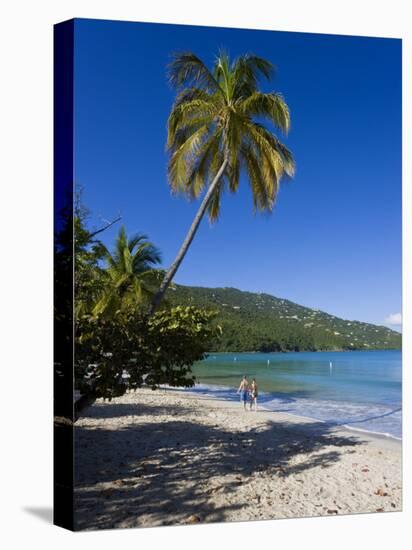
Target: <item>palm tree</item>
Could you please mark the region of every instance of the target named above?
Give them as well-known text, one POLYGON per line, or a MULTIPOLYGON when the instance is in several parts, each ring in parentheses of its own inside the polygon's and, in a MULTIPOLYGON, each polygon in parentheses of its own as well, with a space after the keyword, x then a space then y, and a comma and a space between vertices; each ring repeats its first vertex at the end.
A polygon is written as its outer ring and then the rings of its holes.
POLYGON ((147 235, 137 234, 128 240, 124 226, 122 226, 117 237, 113 254, 101 243, 101 252, 106 265, 103 271, 104 290, 93 310, 94 315, 101 313, 111 314, 118 309, 130 305, 142 305, 150 302, 158 286, 158 278, 159 272, 153 267, 161 262, 161 255, 159 251, 152 243, 147 240, 147 235))
POLYGON ((274 66, 268 61, 252 54, 242 55, 231 62, 227 54, 220 52, 211 71, 193 52, 175 54, 169 68, 169 80, 178 92, 168 120, 167 147, 170 155, 168 173, 171 188, 174 193, 182 192, 193 199, 198 197, 206 190, 201 204, 184 241, 174 261, 165 275, 152 303, 152 313, 156 310, 185 255, 207 210, 212 222, 218 219, 222 194, 225 188, 234 194, 238 188, 241 172, 245 172, 251 186, 255 211, 272 211, 283 175, 292 177, 294 173, 294 161, 291 153, 272 131, 263 125, 263 120, 286 135, 290 126, 289 108, 279 93, 265 93, 258 90, 258 79, 262 76, 270 80, 274 66))

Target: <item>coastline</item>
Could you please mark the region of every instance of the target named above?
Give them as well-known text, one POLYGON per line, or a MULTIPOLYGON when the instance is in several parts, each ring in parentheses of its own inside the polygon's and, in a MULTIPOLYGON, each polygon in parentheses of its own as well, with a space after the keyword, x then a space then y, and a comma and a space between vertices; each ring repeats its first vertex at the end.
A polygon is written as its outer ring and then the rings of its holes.
MULTIPOLYGON (((323 424, 338 432, 347 433, 348 436, 356 434, 371 442, 390 442, 387 444, 395 446, 393 448, 402 447, 402 439, 391 434, 374 431, 361 428, 357 428, 346 424, 341 424, 337 425, 329 422, 311 417, 288 412, 280 413, 266 409, 261 404, 258 413, 267 413, 267 419, 270 420, 276 415, 281 414, 291 418, 289 420, 296 422, 302 421, 306 422, 323 424)), ((200 399, 210 400, 214 402, 223 402, 231 405, 235 409, 240 408, 236 401, 212 396, 206 396, 197 394, 192 388, 183 389, 183 390, 171 388, 162 388, 169 391, 185 393, 192 393, 200 399)))
POLYGON ((76 457, 76 523, 78 529, 151 526, 223 521, 237 521, 392 511, 401 511, 401 441, 342 427, 335 427, 287 413, 261 410, 244 412, 239 403, 198 395, 193 392, 162 388, 156 391, 144 389, 128 393, 110 403, 99 400, 86 410, 75 425, 76 457))
POLYGON ((366 349, 362 347, 357 348, 343 348, 321 349, 306 349, 284 350, 264 351, 254 350, 250 350, 238 351, 240 350, 210 351, 206 352, 206 357, 213 355, 235 354, 253 354, 276 355, 282 355, 292 353, 314 353, 318 354, 327 353, 345 353, 362 352, 366 353, 371 352, 391 352, 395 351, 402 352, 402 347, 396 348, 370 348, 366 349))
POLYGON ((236 398, 234 390, 242 374, 246 373, 249 378, 255 377, 260 383, 260 405, 265 409, 289 412, 293 414, 359 431, 382 434, 402 441, 401 364, 401 354, 397 351, 353 351, 347 354, 339 352, 321 352, 258 354, 227 354, 209 355, 205 361, 196 364, 193 369, 198 383, 190 390, 228 399, 236 398))
MULTIPOLYGON (((337 428, 351 432, 361 433, 373 437, 393 440, 402 445, 402 437, 387 432, 352 426, 349 422, 338 422, 330 421, 306 414, 300 414, 296 412, 284 412, 286 414, 296 418, 324 424, 333 428, 337 428)), ((192 388, 181 389, 183 391, 193 393, 194 395, 209 398, 213 400, 220 400, 232 404, 237 402, 235 389, 227 386, 218 386, 211 384, 206 384, 202 383, 192 388), (227 396, 213 395, 217 388, 221 391, 223 390, 227 396)), ((265 401, 260 400, 259 405, 260 411, 270 413, 275 412, 265 404, 267 399, 272 393, 265 391, 260 393, 261 397, 265 396, 265 401)), ((271 398, 282 398, 283 396, 273 393, 271 398)), ((168 389, 175 391, 173 387, 168 389)), ((276 411, 281 412, 278 408, 276 411)))

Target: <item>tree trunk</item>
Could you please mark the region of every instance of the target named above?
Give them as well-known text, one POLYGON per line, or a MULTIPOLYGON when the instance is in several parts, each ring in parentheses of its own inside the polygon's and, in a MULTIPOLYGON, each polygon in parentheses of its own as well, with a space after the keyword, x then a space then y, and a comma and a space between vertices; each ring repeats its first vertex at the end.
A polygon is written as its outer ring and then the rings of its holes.
POLYGON ((167 272, 158 290, 153 299, 150 312, 150 315, 153 315, 160 303, 177 270, 185 256, 188 249, 195 235, 212 197, 218 186, 221 178, 228 163, 228 159, 225 159, 207 191, 182 245, 174 261, 167 272))

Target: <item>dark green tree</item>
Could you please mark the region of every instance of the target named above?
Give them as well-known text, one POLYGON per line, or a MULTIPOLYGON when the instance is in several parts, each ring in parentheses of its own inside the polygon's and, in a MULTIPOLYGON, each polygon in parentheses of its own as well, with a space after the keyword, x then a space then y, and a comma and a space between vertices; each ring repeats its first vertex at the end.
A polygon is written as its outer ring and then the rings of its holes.
POLYGON ((98 250, 104 262, 104 267, 101 271, 100 280, 103 286, 103 290, 93 309, 95 315, 103 314, 112 315, 119 309, 126 308, 131 305, 142 306, 149 304, 159 285, 159 271, 153 268, 162 261, 160 251, 148 240, 146 235, 138 233, 130 238, 127 237, 124 225, 118 233, 113 252, 109 251, 103 244, 99 245, 98 250))
POLYGON ((191 387, 195 382, 190 370, 194 362, 203 359, 212 342, 220 332, 219 327, 210 323, 215 313, 191 307, 180 306, 170 309, 165 309, 148 318, 132 308, 119 310, 111 317, 103 316, 84 316, 78 320, 76 331, 76 377, 78 389, 85 395, 111 399, 124 393, 127 388, 136 389, 144 385, 156 390, 162 383, 172 386, 191 387))

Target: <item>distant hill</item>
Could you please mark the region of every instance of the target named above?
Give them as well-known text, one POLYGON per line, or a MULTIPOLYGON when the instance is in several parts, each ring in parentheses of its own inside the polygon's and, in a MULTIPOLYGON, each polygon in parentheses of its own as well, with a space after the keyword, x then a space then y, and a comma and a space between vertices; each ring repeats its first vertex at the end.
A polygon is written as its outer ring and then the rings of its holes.
POLYGON ((213 351, 299 351, 344 350, 400 349, 402 335, 385 327, 356 321, 344 320, 321 311, 304 307, 290 301, 262 293, 245 292, 234 288, 210 288, 176 285, 168 290, 167 297, 170 303, 184 305, 189 304, 216 310, 218 314, 216 322, 223 328, 222 337, 215 344, 213 351))

